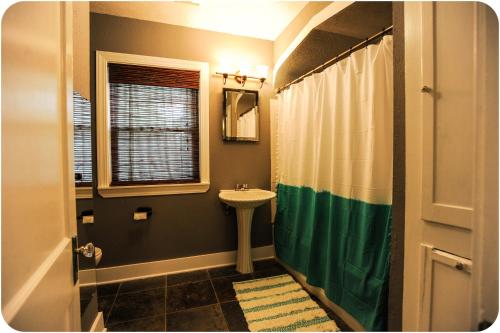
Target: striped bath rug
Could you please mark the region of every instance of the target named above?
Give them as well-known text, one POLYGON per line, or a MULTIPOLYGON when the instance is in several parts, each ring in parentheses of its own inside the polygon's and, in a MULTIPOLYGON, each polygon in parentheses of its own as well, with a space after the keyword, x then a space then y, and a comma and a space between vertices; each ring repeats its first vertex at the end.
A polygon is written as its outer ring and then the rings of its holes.
POLYGON ((236 293, 236 297, 242 309, 250 331, 279 331, 283 332, 292 331, 337 331, 339 330, 335 322, 328 317, 325 311, 318 306, 309 296, 307 292, 288 274, 240 282, 233 282, 233 286, 236 293))

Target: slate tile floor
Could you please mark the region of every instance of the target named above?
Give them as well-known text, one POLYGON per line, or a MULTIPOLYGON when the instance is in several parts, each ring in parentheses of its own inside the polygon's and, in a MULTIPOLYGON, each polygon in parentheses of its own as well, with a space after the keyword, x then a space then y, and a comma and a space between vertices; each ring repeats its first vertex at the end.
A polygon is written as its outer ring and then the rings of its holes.
MULTIPOLYGON (((104 311, 105 325, 109 331, 249 331, 243 313, 235 297, 232 282, 272 276, 287 273, 285 269, 274 260, 254 261, 254 272, 250 274, 241 274, 235 270, 235 266, 230 266, 130 281, 119 283, 98 286, 99 304, 99 311, 104 311)), ((351 331, 348 327, 330 310, 313 297, 325 310, 330 317, 336 321, 342 331, 351 331)))

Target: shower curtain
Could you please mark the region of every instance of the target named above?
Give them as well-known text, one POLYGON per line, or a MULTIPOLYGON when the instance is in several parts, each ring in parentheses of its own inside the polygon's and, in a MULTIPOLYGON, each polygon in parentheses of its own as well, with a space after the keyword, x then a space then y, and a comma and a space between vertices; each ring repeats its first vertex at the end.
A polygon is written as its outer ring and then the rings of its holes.
POLYGON ((327 297, 348 312, 368 330, 386 330, 387 286, 389 267, 392 190, 393 76, 392 36, 386 36, 376 45, 371 45, 356 52, 320 73, 310 76, 281 93, 278 98, 278 146, 277 167, 278 187, 275 238, 276 253, 279 259, 306 276, 309 284, 324 289, 327 297))

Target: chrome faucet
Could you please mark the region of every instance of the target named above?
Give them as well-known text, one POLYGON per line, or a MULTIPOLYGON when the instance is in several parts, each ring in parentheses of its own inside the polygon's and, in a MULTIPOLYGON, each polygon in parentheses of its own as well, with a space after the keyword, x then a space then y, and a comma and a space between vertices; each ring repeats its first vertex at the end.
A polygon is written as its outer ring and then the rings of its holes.
POLYGON ((236 184, 235 189, 237 191, 244 191, 248 190, 248 184, 236 184))

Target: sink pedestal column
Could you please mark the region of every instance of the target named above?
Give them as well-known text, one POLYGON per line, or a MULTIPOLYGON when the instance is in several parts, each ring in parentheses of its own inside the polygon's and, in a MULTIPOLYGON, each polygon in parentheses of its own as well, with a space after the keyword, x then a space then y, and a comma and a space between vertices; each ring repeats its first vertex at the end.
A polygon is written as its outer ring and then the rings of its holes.
POLYGON ((249 273, 253 272, 253 265, 251 251, 251 227, 254 208, 236 208, 237 222, 238 228, 238 240, 237 259, 236 270, 242 273, 249 273))

